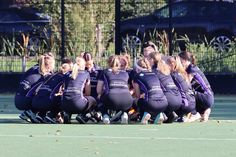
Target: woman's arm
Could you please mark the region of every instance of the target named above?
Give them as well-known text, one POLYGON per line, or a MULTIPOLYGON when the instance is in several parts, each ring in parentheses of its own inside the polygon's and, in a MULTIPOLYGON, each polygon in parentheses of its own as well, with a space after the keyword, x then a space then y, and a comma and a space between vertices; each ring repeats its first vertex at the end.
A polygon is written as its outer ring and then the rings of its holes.
POLYGON ((104 82, 100 80, 98 80, 97 84, 97 88, 96 88, 98 96, 99 100, 100 98, 103 93, 104 82))
POLYGON ((140 98, 140 89, 138 84, 132 81, 133 86, 135 95, 136 98, 140 98))
POLYGON ((85 89, 85 96, 90 96, 91 92, 91 87, 90 80, 88 80, 87 82, 86 80, 85 87, 84 91, 85 89))

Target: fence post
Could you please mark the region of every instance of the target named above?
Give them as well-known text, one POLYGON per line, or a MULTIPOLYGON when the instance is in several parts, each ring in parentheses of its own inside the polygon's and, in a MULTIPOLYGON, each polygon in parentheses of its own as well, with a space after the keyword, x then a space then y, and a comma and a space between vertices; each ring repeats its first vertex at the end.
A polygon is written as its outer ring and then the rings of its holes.
POLYGON ((22 57, 22 72, 26 72, 26 56, 24 54, 22 57))
POLYGON ((64 3, 65 5, 64 0, 61 0, 61 51, 60 56, 61 54, 61 58, 62 60, 65 56, 65 14, 64 3))
POLYGON ((100 57, 103 50, 102 39, 103 39, 102 32, 103 25, 101 24, 97 24, 96 27, 96 48, 97 52, 99 55, 98 56, 100 57))
POLYGON ((168 34, 169 44, 169 54, 171 57, 172 53, 172 27, 173 29, 172 22, 172 0, 168 0, 169 6, 169 30, 168 34))
POLYGON ((121 20, 120 15, 121 17, 120 10, 120 6, 121 8, 120 4, 120 0, 115 0, 115 54, 118 55, 120 54, 120 50, 121 42, 120 44, 121 39, 120 30, 120 18, 121 20))

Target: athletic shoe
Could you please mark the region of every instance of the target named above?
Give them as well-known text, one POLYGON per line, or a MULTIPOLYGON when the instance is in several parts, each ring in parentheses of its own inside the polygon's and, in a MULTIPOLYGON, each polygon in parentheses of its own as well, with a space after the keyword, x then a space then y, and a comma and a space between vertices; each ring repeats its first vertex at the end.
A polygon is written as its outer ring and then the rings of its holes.
POLYGON ((211 108, 209 108, 205 110, 202 116, 200 121, 202 122, 206 122, 210 119, 209 118, 211 112, 211 108))
POLYGON ((188 122, 193 122, 198 120, 202 117, 201 116, 198 112, 195 114, 191 114, 190 119, 189 117, 188 122))
POLYGON ((188 122, 192 114, 191 112, 187 114, 186 117, 185 122, 188 122))
POLYGON ((94 111, 93 116, 96 120, 97 122, 101 122, 102 120, 102 113, 100 112, 95 112, 94 111))
POLYGON ((36 114, 31 111, 32 110, 28 110, 24 112, 26 113, 25 114, 28 116, 32 123, 40 123, 40 122, 38 119, 37 121, 36 114))
POLYGON ((186 117, 182 116, 180 117, 176 120, 176 122, 183 123, 188 122, 188 119, 186 117))
POLYGON ((128 115, 125 111, 121 116, 121 124, 128 124, 128 115))
POLYGON ((164 123, 172 123, 178 119, 178 115, 173 111, 173 112, 169 114, 167 120, 164 121, 164 123))
POLYGON ((93 115, 90 113, 88 113, 86 114, 84 119, 87 119, 87 122, 85 123, 97 123, 97 121, 93 115))
POLYGON ((53 124, 57 124, 57 122, 55 118, 53 118, 46 116, 45 119, 46 119, 46 123, 53 124))
POLYGON ((28 122, 31 122, 30 118, 27 116, 25 112, 27 111, 25 111, 23 112, 19 115, 19 118, 28 122))
POLYGON ((145 124, 144 125, 148 124, 149 119, 150 121, 151 116, 148 112, 144 112, 143 116, 141 120, 141 124, 145 124))
POLYGON ((76 116, 76 120, 81 124, 86 124, 88 120, 88 119, 85 115, 81 114, 79 114, 76 116))
POLYGON ((110 122, 112 122, 120 119, 121 115, 122 115, 122 111, 118 111, 120 112, 116 112, 115 115, 112 116, 110 120, 110 122))
POLYGON ((63 114, 62 112, 59 112, 56 116, 55 118, 57 123, 62 124, 64 123, 63 114))
POLYGON ((46 113, 48 114, 45 116, 46 123, 55 124, 57 124, 56 117, 53 117, 50 113, 46 113))
POLYGON ((106 124, 110 124, 110 117, 106 114, 104 114, 103 117, 103 123, 106 124))
POLYGON ((164 113, 160 112, 162 113, 159 113, 156 117, 154 121, 154 124, 162 124, 165 119, 164 117, 164 113))
POLYGON ((70 124, 71 122, 71 114, 65 113, 67 112, 62 112, 62 116, 63 118, 64 124, 70 124))
POLYGON ((37 120, 41 122, 39 123, 47 123, 47 122, 45 118, 46 117, 41 116, 38 114, 37 113, 36 118, 37 120))

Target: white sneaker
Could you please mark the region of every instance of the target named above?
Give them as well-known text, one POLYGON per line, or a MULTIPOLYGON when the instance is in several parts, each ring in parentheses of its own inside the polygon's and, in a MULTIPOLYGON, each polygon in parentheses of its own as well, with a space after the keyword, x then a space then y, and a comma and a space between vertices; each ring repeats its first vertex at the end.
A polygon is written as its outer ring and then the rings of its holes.
POLYGON ((165 118, 164 119, 164 115, 161 111, 161 113, 159 113, 156 117, 154 121, 154 124, 162 124, 164 122, 165 118))
POLYGON ((128 124, 128 115, 125 111, 121 116, 121 124, 128 124))
POLYGON ((211 112, 211 108, 209 108, 205 110, 203 115, 202 116, 200 121, 202 122, 206 122, 210 119, 209 118, 211 112))
POLYGON ((198 120, 202 117, 201 116, 197 111, 197 113, 193 115, 192 113, 191 116, 188 121, 189 122, 193 122, 198 120))
POLYGON ((106 124, 110 124, 110 119, 109 115, 105 114, 104 114, 103 118, 101 119, 103 119, 103 123, 106 124))
POLYGON ((149 119, 150 121, 151 116, 148 112, 144 112, 141 122, 141 124, 145 124, 144 125, 148 124, 149 119))
POLYGON ((189 118, 190 119, 192 114, 191 113, 191 112, 183 116, 183 120, 184 118, 183 122, 189 122, 189 118))

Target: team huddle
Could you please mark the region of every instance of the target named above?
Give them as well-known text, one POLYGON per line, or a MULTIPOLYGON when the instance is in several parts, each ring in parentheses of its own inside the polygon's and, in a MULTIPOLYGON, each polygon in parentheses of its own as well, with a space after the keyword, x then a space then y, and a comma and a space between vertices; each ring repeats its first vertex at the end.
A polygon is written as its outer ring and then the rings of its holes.
POLYGON ((15 97, 15 105, 18 109, 23 111, 19 117, 24 120, 33 123, 71 123, 71 117, 75 113, 78 123, 105 123, 103 124, 118 123, 127 124, 132 122, 144 124, 156 124, 178 122, 190 122, 199 121, 204 122, 208 121, 214 101, 214 95, 209 83, 204 74, 197 66, 194 55, 188 51, 184 51, 175 56, 165 56, 158 52, 154 44, 150 43, 143 48, 143 56, 136 61, 133 69, 129 68, 130 62, 130 58, 127 54, 119 56, 115 55, 108 57, 108 68, 102 69, 95 65, 91 53, 87 52, 83 52, 76 59, 74 63, 68 58, 62 60, 59 71, 54 73, 55 59, 52 53, 46 53, 39 58, 38 64, 29 69, 22 77, 17 91, 15 97))

